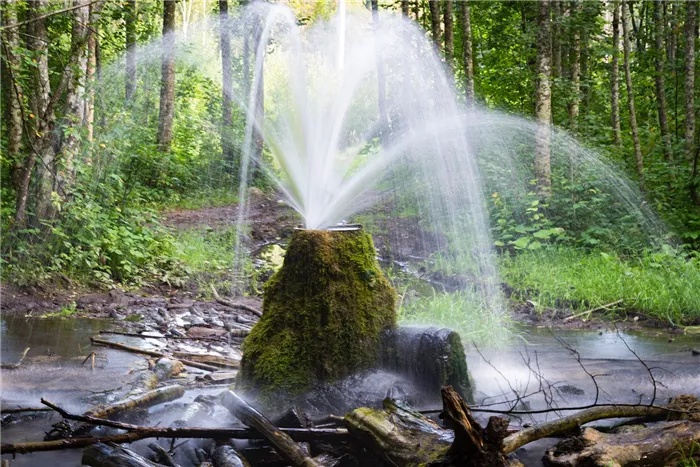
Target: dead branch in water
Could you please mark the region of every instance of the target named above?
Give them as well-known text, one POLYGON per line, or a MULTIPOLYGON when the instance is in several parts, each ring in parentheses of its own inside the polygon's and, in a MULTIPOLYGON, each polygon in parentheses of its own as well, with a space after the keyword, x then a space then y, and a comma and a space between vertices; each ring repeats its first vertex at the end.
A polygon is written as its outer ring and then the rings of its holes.
POLYGON ((27 354, 30 349, 30 347, 26 347, 24 351, 19 360, 15 363, 2 363, 0 366, 1 369, 16 369, 20 368, 27 354))
POLYGON ((163 402, 174 400, 183 396, 185 391, 184 387, 179 385, 172 385, 146 392, 137 396, 130 397, 126 399, 113 404, 98 406, 85 413, 86 416, 103 418, 137 408, 148 407, 163 402))
POLYGON ((215 298, 215 301, 223 305, 236 309, 240 309, 251 313, 259 317, 262 317, 262 312, 254 308, 243 304, 231 302, 232 301, 225 300, 220 297, 213 284, 212 283, 211 288, 212 292, 215 298))
MULTIPOLYGON (((129 443, 148 438, 189 438, 212 439, 266 439, 263 435, 255 429, 241 428, 185 428, 149 427, 113 421, 91 415, 80 415, 70 413, 50 402, 42 399, 42 403, 61 414, 64 418, 94 425, 98 425, 127 430, 127 433, 101 437, 82 437, 59 439, 50 441, 4 444, 0 446, 0 454, 17 454, 66 449, 82 448, 98 443, 129 443)), ((293 440, 299 442, 320 441, 335 442, 347 440, 348 434, 346 429, 292 428, 280 428, 279 430, 293 440)))
POLYGON ((320 467, 320 464, 315 461, 298 445, 291 438, 276 427, 265 417, 232 391, 226 391, 222 398, 222 403, 229 411, 246 425, 259 431, 274 447, 284 459, 290 462, 294 467, 320 467))
MULTIPOLYGON (((92 343, 106 346, 130 352, 162 358, 173 358, 166 354, 159 352, 142 349, 128 346, 124 344, 114 342, 93 337, 90 338, 92 343)), ((179 359, 184 365, 208 371, 217 371, 220 369, 215 366, 202 363, 185 360, 179 359)))
POLYGON ((204 341, 225 342, 226 339, 222 337, 198 337, 176 336, 151 336, 135 333, 102 330, 98 332, 101 334, 117 335, 140 338, 145 339, 159 339, 182 340, 200 340, 204 341))
POLYGON ((598 311, 607 310, 609 307, 622 304, 623 299, 622 299, 606 304, 602 305, 598 307, 574 314, 563 319, 562 322, 567 322, 582 316, 591 314, 598 311))
POLYGON ((0 411, 0 415, 5 415, 22 413, 33 412, 42 412, 51 411, 52 409, 44 407, 19 407, 17 408, 2 408, 0 411))

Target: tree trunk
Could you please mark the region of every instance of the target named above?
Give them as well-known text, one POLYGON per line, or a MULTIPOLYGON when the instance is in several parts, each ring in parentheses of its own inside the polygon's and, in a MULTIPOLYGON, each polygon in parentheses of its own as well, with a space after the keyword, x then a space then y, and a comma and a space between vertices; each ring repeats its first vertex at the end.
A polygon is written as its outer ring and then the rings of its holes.
MULTIPOLYGON (((383 62, 379 50, 377 50, 375 56, 377 71, 378 95, 378 107, 380 127, 380 141, 383 147, 389 132, 389 126, 388 117, 386 109, 386 82, 383 62)), ((378 0, 371 0, 371 7, 373 23, 373 27, 376 34, 380 27, 378 9, 378 0)))
POLYGON ((555 22, 553 28, 554 29, 552 38, 553 46, 552 44, 553 60, 553 68, 552 72, 553 76, 560 77, 562 76, 562 42, 561 38, 562 30, 561 21, 563 14, 562 1, 558 0, 553 2, 555 22))
POLYGON ((612 50, 611 73, 611 115, 613 135, 613 142, 615 146, 620 147, 622 142, 621 136, 620 113, 619 53, 619 25, 620 15, 619 4, 617 0, 613 0, 612 5, 613 10, 612 31, 612 50))
MULTIPOLYGON (((263 135, 264 109, 264 60, 266 45, 262 43, 262 28, 259 24, 255 30, 254 36, 255 64, 255 68, 253 76, 253 81, 255 88, 255 121, 259 123, 253 129, 253 142, 254 146, 253 159, 257 164, 262 160, 264 144, 263 135)), ((256 178, 260 175, 259 170, 255 170, 252 177, 256 178)))
POLYGON ((429 0, 430 19, 432 38, 439 52, 441 49, 441 31, 440 12, 440 8, 438 0, 429 0))
POLYGON ((622 18, 624 63, 624 67, 629 109, 630 126, 632 134, 635 153, 635 157, 636 169, 639 180, 640 189, 644 191, 645 187, 643 158, 640 145, 636 116, 635 104, 630 65, 630 42, 628 20, 628 3, 623 1, 622 6, 622 18))
POLYGON ((551 5, 549 0, 541 0, 539 3, 537 45, 537 68, 536 107, 536 117, 538 124, 536 139, 536 145, 534 157, 534 165, 537 182, 537 191, 540 196, 547 197, 551 195, 551 166, 550 143, 550 126, 552 114, 551 101, 551 22, 550 17, 551 5))
POLYGON ((169 152, 172 139, 172 130, 174 115, 175 73, 175 64, 174 57, 175 37, 170 33, 174 30, 175 22, 176 2, 173 0, 163 0, 163 27, 162 50, 161 85, 160 96, 159 125, 157 139, 159 150, 163 152, 169 152))
POLYGON ((87 94, 84 103, 85 107, 84 112, 84 124, 87 130, 87 142, 93 141, 94 133, 95 90, 95 81, 97 58, 98 26, 100 3, 94 3, 89 6, 89 17, 87 47, 87 54, 86 75, 85 80, 87 87, 87 94))
MULTIPOLYGON (((5 157, 12 163, 12 179, 16 194, 15 228, 22 228, 26 217, 26 207, 28 196, 29 177, 32 169, 27 164, 33 165, 34 158, 32 156, 26 157, 21 156, 23 127, 21 102, 22 88, 17 76, 20 65, 19 59, 15 54, 19 46, 19 37, 17 29, 11 28, 3 31, 2 63, 0 83, 2 87, 3 111, 7 143, 5 157)), ((10 5, 9 0, 3 0, 2 5, 2 24, 13 24, 17 22, 17 10, 10 5)))
POLYGON ((453 0, 446 0, 442 2, 443 6, 444 36, 445 60, 450 70, 452 70, 454 66, 454 49, 453 4, 453 0))
POLYGON ((419 0, 415 0, 413 8, 414 18, 416 22, 419 22, 420 18, 420 13, 421 1, 419 0))
POLYGON ((665 92, 665 79, 664 75, 665 67, 663 54, 664 50, 663 38, 664 34, 663 7, 662 2, 654 2, 655 45, 655 83, 657 99, 657 106, 660 130, 663 142, 664 156, 668 162, 672 162, 673 158, 669 128, 667 116, 667 110, 665 92))
POLYGON ((686 48, 685 53, 685 150, 687 159, 692 161, 694 154, 695 116, 694 100, 695 72, 695 40, 696 16, 697 6, 695 2, 689 2, 685 4, 687 9, 685 28, 684 27, 686 48))
POLYGON ((460 9, 460 19, 462 30, 463 61, 465 81, 465 95, 468 105, 473 105, 475 97, 474 84, 473 57, 470 11, 470 6, 467 0, 459 1, 460 9))
POLYGON ((136 54, 135 50, 136 46, 136 23, 137 19, 136 4, 136 0, 125 0, 123 7, 125 25, 126 47, 126 66, 125 93, 127 105, 131 102, 135 92, 137 83, 137 73, 136 54))
POLYGON ((402 14, 404 17, 408 17, 409 15, 409 1, 407 0, 401 0, 401 8, 402 14))
POLYGON ((220 26, 220 43, 222 62, 222 126, 221 130, 222 150, 223 159, 230 173, 236 174, 234 150, 233 142, 231 136, 232 129, 233 93, 233 73, 229 27, 228 0, 219 0, 220 26))
POLYGON ((580 86, 581 64, 581 27, 579 23, 582 19, 582 2, 578 0, 573 0, 572 13, 574 20, 571 48, 569 49, 570 57, 570 99, 567 105, 569 120, 569 127, 572 132, 576 132, 580 109, 580 86))
POLYGON ((79 151, 80 138, 76 133, 75 129, 85 124, 86 118, 86 83, 88 66, 89 20, 90 9, 87 0, 73 0, 73 6, 84 5, 73 10, 73 17, 71 39, 71 49, 73 66, 69 66, 66 70, 68 83, 67 87, 65 108, 62 131, 66 134, 60 157, 57 161, 56 170, 59 183, 64 189, 74 183, 76 172, 75 159, 79 151))

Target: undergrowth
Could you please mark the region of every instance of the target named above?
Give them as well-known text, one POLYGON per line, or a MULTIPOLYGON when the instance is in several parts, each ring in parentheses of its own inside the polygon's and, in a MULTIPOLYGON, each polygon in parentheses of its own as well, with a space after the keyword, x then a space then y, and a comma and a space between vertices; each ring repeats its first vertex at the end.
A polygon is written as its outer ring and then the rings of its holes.
POLYGON ((622 300, 619 310, 637 313, 673 324, 687 324, 700 319, 700 258, 696 255, 683 256, 670 248, 665 248, 661 251, 646 251, 634 257, 622 257, 606 251, 589 251, 567 247, 552 247, 535 251, 524 251, 514 255, 502 255, 499 262, 501 278, 513 291, 512 298, 534 301, 537 310, 541 311, 547 308, 570 308, 574 310, 583 311, 622 300))

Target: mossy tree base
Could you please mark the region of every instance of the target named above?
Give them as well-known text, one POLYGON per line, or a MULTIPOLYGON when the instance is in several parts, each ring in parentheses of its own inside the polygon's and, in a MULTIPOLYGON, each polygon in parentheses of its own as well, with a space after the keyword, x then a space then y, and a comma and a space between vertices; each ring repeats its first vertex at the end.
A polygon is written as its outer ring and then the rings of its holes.
POLYGON ((242 391, 259 393, 264 399, 282 393, 293 395, 309 390, 316 384, 335 381, 375 365, 379 357, 382 330, 396 326, 396 293, 382 273, 375 257, 375 250, 371 237, 362 231, 346 231, 342 232, 299 230, 292 236, 282 268, 266 283, 263 305, 263 315, 243 344, 243 358, 237 388, 242 391))

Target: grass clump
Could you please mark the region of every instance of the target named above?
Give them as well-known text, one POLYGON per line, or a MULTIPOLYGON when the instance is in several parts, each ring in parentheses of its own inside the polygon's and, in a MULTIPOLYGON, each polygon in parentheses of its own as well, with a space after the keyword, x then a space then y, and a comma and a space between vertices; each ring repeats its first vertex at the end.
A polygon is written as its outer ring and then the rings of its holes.
POLYGON ((621 310, 638 313, 673 324, 692 323, 700 318, 700 262, 698 257, 685 257, 668 248, 661 251, 645 251, 637 257, 624 258, 605 251, 589 251, 563 247, 554 247, 536 251, 522 252, 513 256, 503 255, 500 260, 501 279, 512 289, 514 298, 533 300, 540 311, 546 308, 568 308, 582 311, 622 300, 621 310))
POLYGON ((506 314, 492 309, 487 302, 484 292, 474 286, 454 292, 438 292, 434 290, 432 294, 403 300, 399 309, 398 317, 401 324, 412 324, 447 327, 459 333, 464 342, 474 342, 478 344, 497 345, 509 339, 508 320, 506 314))

